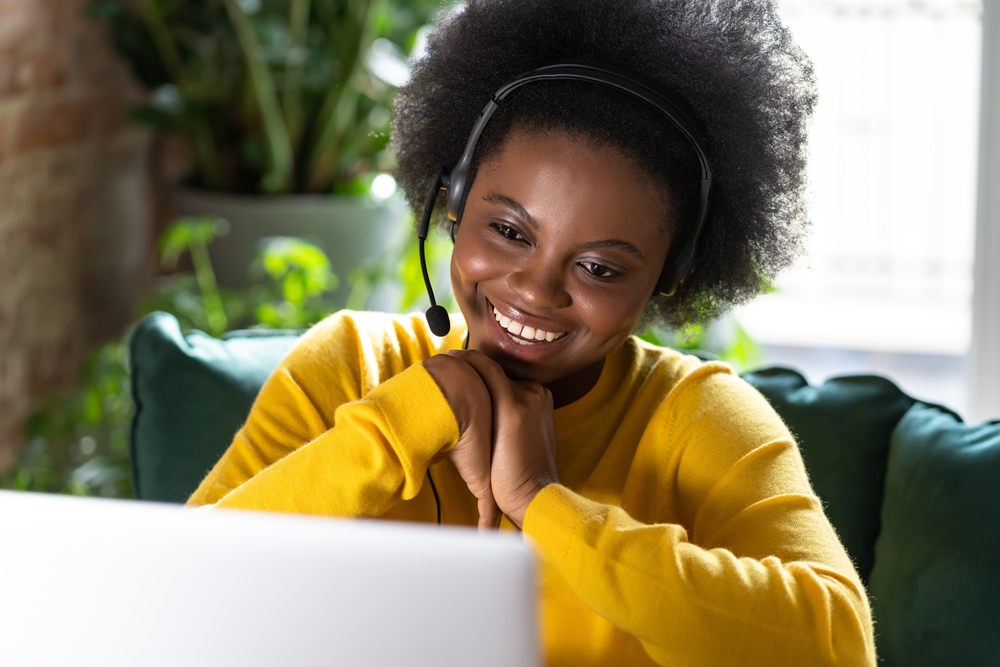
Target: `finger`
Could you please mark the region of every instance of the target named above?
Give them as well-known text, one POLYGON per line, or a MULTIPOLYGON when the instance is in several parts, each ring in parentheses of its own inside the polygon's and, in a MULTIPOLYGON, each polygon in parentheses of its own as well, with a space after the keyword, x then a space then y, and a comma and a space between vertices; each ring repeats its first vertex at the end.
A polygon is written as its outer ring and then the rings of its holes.
POLYGON ((513 383, 530 392, 543 397, 547 392, 550 394, 549 390, 540 383, 536 381, 522 380, 518 380, 513 383))
POLYGON ((477 498, 480 529, 489 529, 500 513, 492 488, 493 419, 492 410, 485 410, 478 413, 476 418, 470 425, 468 435, 469 443, 464 445, 469 457, 467 471, 469 476, 464 478, 470 489, 477 498))
POLYGON ((502 514, 491 491, 488 497, 480 498, 478 500, 479 520, 478 527, 480 531, 489 530, 496 527, 502 514))
POLYGON ((500 516, 500 511, 493 493, 491 476, 493 441, 493 416, 492 401, 488 388, 476 369, 468 364, 465 359, 456 358, 455 362, 468 368, 468 372, 476 380, 471 384, 466 383, 466 398, 483 409, 470 410, 468 423, 464 425, 459 441, 449 454, 458 471, 477 500, 480 529, 492 528, 497 522, 500 516), (481 391, 482 397, 476 396, 481 391))
POLYGON ((495 402, 505 402, 510 400, 514 397, 512 381, 508 378, 500 365, 478 350, 459 351, 455 356, 464 361, 474 368, 483 380, 495 402))
POLYGON ((457 470, 477 500, 480 528, 490 528, 501 513, 493 493, 491 473, 492 459, 491 449, 492 433, 480 434, 481 427, 477 424, 473 433, 471 433, 451 451, 451 458, 457 470))

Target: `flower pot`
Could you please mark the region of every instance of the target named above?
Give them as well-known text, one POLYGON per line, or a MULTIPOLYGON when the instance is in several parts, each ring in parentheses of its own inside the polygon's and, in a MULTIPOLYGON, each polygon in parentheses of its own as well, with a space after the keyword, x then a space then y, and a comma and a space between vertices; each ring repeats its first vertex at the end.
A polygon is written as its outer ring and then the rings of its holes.
MULTIPOLYGON (((209 249, 219 286, 238 289, 248 283, 248 269, 259 240, 271 236, 295 236, 314 242, 325 251, 340 282, 331 299, 339 307, 344 307, 351 292, 349 276, 353 269, 372 265, 384 260, 387 250, 396 246, 399 236, 410 232, 403 223, 406 210, 404 202, 398 196, 379 203, 368 196, 290 195, 277 196, 241 195, 186 189, 179 189, 175 196, 175 207, 180 215, 211 215, 226 219, 230 226, 229 232, 212 243, 209 249)), ((399 289, 393 284, 382 282, 368 297, 365 307, 370 310, 393 310, 397 302, 399 289)))

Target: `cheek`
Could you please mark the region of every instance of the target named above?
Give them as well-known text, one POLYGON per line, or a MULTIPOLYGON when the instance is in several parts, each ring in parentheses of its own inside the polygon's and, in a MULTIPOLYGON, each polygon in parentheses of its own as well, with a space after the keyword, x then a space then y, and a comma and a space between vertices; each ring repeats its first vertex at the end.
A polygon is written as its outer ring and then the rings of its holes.
POLYGON ((455 247, 451 255, 451 281, 456 294, 460 291, 466 291, 475 288, 475 284, 495 279, 504 275, 506 264, 503 257, 498 255, 495 249, 489 247, 473 234, 467 234, 463 237, 460 233, 455 242, 455 247))
POLYGON ((493 277, 496 272, 496 258, 480 243, 468 234, 464 236, 459 232, 453 251, 451 265, 451 276, 454 294, 458 297, 474 298, 476 284, 488 280, 493 277))
POLYGON ((622 341, 630 335, 645 307, 648 300, 635 298, 634 294, 609 294, 591 297, 578 295, 576 304, 590 330, 604 338, 622 341))

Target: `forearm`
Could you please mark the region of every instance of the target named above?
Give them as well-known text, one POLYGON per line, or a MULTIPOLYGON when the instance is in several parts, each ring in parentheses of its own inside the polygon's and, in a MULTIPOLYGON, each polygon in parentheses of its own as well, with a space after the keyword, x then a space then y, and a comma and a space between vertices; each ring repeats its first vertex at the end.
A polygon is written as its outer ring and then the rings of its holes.
MULTIPOLYGON (((453 446, 458 439, 457 425, 447 403, 426 371, 418 364, 379 386, 363 398, 340 406, 335 414, 333 427, 309 442, 296 447, 281 459, 271 463, 221 497, 214 505, 222 507, 342 516, 379 516, 400 500, 414 497, 420 489, 430 459, 453 446)), ((237 466, 249 456, 234 452, 230 466, 237 466)))
POLYGON ((782 562, 777 558, 738 558, 725 549, 708 550, 689 543, 684 528, 675 524, 646 525, 630 518, 621 508, 595 503, 555 484, 538 494, 526 513, 524 531, 536 541, 543 559, 553 566, 576 594, 590 609, 640 640, 651 658, 662 664, 727 664, 738 654, 742 665, 874 665, 869 616, 862 592, 852 576, 814 563, 782 562))

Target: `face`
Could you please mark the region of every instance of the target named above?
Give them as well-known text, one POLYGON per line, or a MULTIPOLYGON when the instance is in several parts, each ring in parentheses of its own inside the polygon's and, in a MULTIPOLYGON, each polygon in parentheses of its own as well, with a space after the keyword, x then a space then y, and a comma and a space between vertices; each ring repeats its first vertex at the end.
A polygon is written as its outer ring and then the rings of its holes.
POLYGON ((661 189, 647 172, 613 149, 593 145, 567 133, 513 132, 500 153, 481 167, 470 192, 456 238, 451 267, 453 291, 469 327, 470 348, 480 350, 498 362, 512 379, 533 380, 550 387, 583 384, 581 395, 597 381, 604 357, 627 339, 653 293, 667 254, 670 240, 663 227, 665 204, 661 189))

